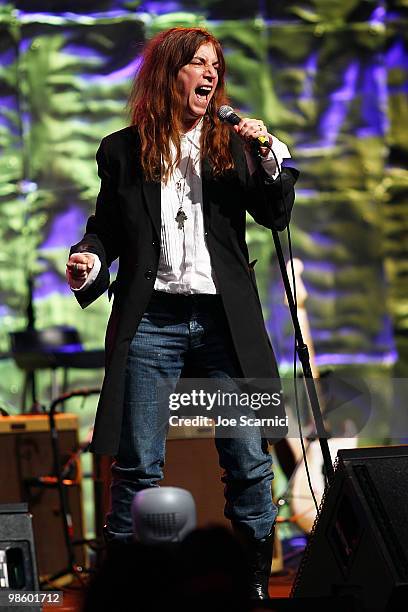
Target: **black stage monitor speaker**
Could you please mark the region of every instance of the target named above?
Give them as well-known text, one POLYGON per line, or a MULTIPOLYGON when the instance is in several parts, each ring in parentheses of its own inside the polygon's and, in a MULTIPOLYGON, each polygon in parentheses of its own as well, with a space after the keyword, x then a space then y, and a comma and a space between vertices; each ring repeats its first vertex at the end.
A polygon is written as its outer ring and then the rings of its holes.
POLYGON ((39 587, 31 515, 28 510, 27 504, 8 504, 0 505, 0 591, 2 598, 0 605, 1 610, 5 612, 40 612, 40 606, 9 606, 4 604, 5 598, 9 591, 36 591, 39 587))
POLYGON ((292 597, 353 597, 360 605, 362 610, 369 612, 400 611, 406 609, 408 598, 408 446, 348 449, 339 451, 333 483, 324 496, 320 510, 320 515, 314 526, 293 586, 292 597))

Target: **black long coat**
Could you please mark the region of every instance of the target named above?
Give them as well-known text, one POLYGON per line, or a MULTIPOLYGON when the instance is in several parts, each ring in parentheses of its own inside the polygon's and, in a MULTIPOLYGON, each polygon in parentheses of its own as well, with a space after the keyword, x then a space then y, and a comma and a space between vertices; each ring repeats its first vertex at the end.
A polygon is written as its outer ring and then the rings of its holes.
MULTIPOLYGON (((106 370, 95 422, 92 446, 94 452, 114 455, 118 448, 123 414, 124 376, 128 349, 154 288, 160 253, 161 183, 144 181, 139 156, 139 139, 136 127, 127 127, 104 138, 97 153, 98 171, 101 182, 95 213, 89 218, 83 239, 71 248, 71 253, 88 251, 98 255, 102 264, 98 277, 88 289, 74 293, 82 308, 90 304, 108 288, 114 299, 106 335, 106 370), (119 267, 116 281, 109 288, 109 265, 119 256, 119 267)), ((268 179, 257 174, 255 178, 249 176, 245 154, 240 139, 232 133, 231 148, 236 168, 221 180, 213 177, 208 161, 202 160, 203 209, 206 240, 243 377, 278 378, 276 362, 265 327, 253 269, 249 264, 248 251, 245 240, 246 210, 262 225, 282 230, 287 224, 281 195, 283 185, 288 217, 294 202, 294 184, 297 178, 297 171, 290 168, 282 169, 282 181, 268 179), (262 199, 261 179, 265 185, 267 197, 262 199)))

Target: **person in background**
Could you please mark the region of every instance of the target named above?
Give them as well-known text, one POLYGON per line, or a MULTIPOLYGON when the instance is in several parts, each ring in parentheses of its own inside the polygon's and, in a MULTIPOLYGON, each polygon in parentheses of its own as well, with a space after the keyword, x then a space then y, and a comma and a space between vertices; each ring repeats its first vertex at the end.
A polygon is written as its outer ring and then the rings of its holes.
MULTIPOLYGON (((258 224, 282 231, 287 225, 293 204, 297 171, 286 166, 280 172, 269 148, 254 146, 259 136, 267 138, 279 164, 290 156, 287 146, 270 134, 261 119, 245 118, 233 127, 219 120, 216 110, 227 102, 225 87, 225 61, 220 42, 209 32, 200 28, 172 28, 157 35, 146 45, 130 96, 131 125, 104 138, 96 155, 101 184, 94 214, 88 220, 84 237, 70 249, 66 279, 83 309, 107 290, 114 299, 106 334, 106 370, 95 422, 92 451, 113 455, 110 509, 104 529, 107 543, 131 541, 132 533, 130 508, 134 493, 146 487, 157 486, 163 475, 166 430, 159 416, 157 389, 163 380, 176 382, 190 369, 197 377, 229 381, 241 378, 278 379, 277 365, 265 327, 253 267, 249 260, 245 236, 247 210, 258 224), (110 285, 109 267, 116 258, 120 261, 116 280, 110 285)), ((267 599, 272 553, 274 525, 277 511, 271 497, 272 463, 267 441, 259 427, 250 427, 244 436, 215 437, 225 488, 225 513, 237 534, 244 540, 250 557, 252 598, 267 599)))

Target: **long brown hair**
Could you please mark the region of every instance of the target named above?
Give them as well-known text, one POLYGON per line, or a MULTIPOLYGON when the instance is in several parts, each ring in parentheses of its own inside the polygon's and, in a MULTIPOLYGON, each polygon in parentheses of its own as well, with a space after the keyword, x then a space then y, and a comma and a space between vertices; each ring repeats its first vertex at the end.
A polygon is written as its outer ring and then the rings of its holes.
POLYGON ((128 105, 132 124, 137 126, 141 141, 141 161, 145 179, 153 181, 160 180, 161 174, 166 181, 181 159, 180 137, 182 112, 182 99, 177 86, 177 76, 180 69, 191 61, 201 44, 210 43, 214 46, 219 63, 217 87, 209 104, 204 118, 201 136, 201 157, 207 156, 215 175, 221 175, 234 166, 229 147, 230 129, 217 118, 217 108, 227 102, 224 79, 225 63, 220 43, 212 34, 201 28, 186 28, 176 27, 163 32, 152 38, 145 48, 141 65, 135 77, 131 91, 128 105), (176 158, 172 160, 170 146, 172 141, 176 148, 176 158))

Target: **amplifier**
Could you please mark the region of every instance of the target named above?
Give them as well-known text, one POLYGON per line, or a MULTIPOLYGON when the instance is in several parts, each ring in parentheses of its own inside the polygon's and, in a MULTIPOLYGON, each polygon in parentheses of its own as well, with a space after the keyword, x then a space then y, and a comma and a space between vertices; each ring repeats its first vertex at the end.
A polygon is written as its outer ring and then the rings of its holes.
MULTIPOLYGON (((49 477, 54 475, 52 447, 48 415, 20 415, 0 417, 0 504, 26 502, 33 517, 33 530, 39 573, 42 579, 68 567, 68 558, 64 537, 62 515, 57 488, 49 477)), ((75 460, 67 477, 69 484, 66 488, 68 504, 73 526, 73 540, 82 540, 84 536, 81 484, 81 474, 79 462, 75 460)), ((62 413, 55 416, 60 452, 60 462, 63 466, 78 448, 78 420, 75 414, 62 413)), ((83 544, 75 546, 76 564, 85 565, 85 554, 83 544)))

